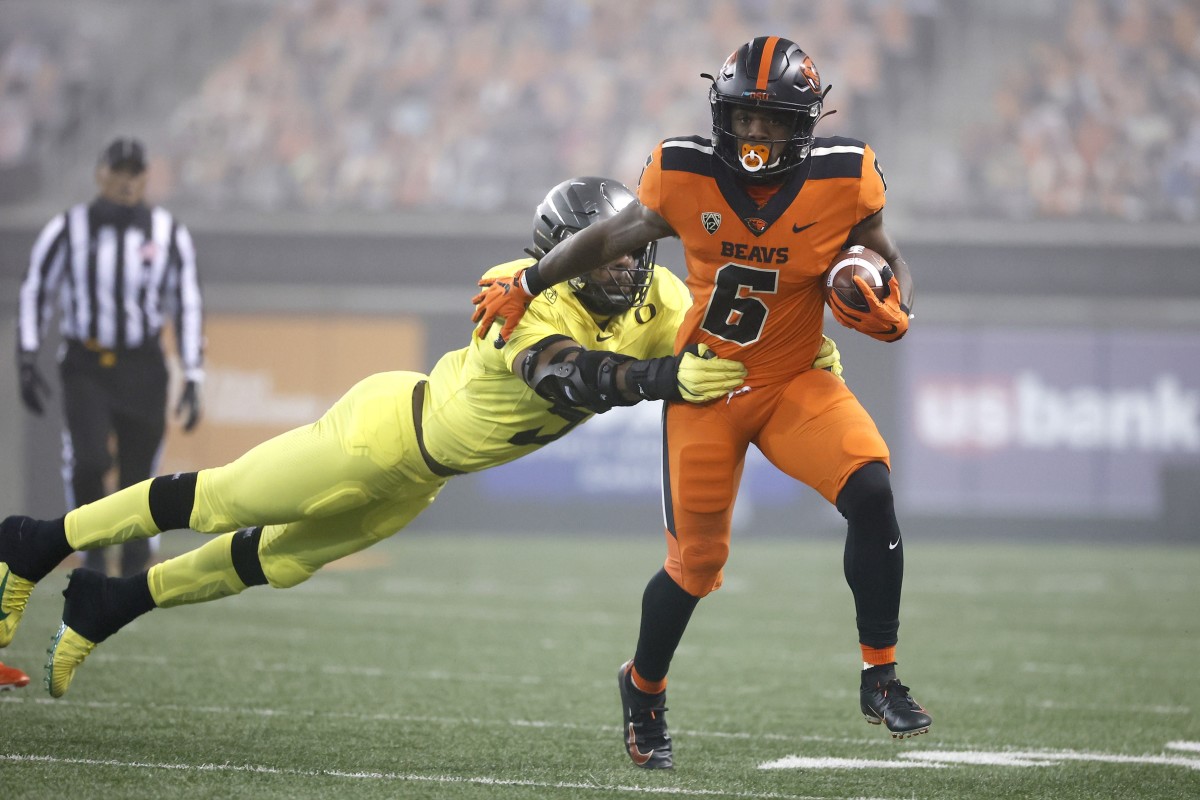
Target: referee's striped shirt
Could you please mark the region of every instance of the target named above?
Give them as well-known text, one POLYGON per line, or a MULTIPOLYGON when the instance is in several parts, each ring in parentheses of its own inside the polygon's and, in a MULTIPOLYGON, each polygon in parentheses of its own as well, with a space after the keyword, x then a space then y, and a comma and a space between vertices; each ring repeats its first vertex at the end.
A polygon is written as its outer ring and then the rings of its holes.
POLYGON ((172 317, 186 380, 203 379, 202 305, 193 241, 187 229, 164 208, 140 206, 112 213, 114 206, 100 199, 90 204, 79 203, 51 220, 42 230, 31 252, 30 265, 20 291, 19 344, 22 351, 38 351, 57 295, 62 336, 96 348, 115 351, 136 348, 156 340, 167 317, 172 317))

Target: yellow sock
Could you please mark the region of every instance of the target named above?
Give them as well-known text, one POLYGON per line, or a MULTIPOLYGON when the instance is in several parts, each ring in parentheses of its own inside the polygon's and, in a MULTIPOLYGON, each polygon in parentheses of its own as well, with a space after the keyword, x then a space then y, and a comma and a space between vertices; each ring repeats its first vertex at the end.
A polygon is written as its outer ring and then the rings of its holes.
POLYGON ((157 607, 167 607, 204 602, 237 594, 247 588, 238 576, 232 561, 231 544, 234 533, 224 533, 196 549, 156 565, 149 570, 148 581, 151 594, 157 607))
POLYGON ((64 519, 67 542, 74 550, 87 550, 135 539, 146 538, 160 533, 151 514, 149 504, 149 491, 151 480, 146 480, 97 501, 82 506, 69 512, 64 519))

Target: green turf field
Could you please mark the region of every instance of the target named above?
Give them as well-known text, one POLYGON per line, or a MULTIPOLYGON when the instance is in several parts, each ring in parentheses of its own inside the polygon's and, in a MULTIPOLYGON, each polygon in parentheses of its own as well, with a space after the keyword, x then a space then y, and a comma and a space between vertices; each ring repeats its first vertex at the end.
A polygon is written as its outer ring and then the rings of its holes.
MULTIPOLYGON (((674 662, 669 700, 677 768, 666 774, 637 770, 622 753, 615 672, 634 646, 641 589, 662 558, 659 540, 419 536, 396 538, 287 592, 258 588, 219 603, 152 612, 101 646, 81 670, 67 698, 51 701, 40 684, 43 653, 60 613, 64 571, 54 572, 37 589, 16 640, 0 658, 35 675, 30 688, 0 694, 0 798, 651 798, 1174 798, 1200 797, 1200 549, 923 543, 910 533, 899 673, 936 719, 930 734, 899 743, 863 721, 857 709, 857 651, 850 595, 842 580, 839 544, 748 540, 735 545, 725 588, 702 602, 674 662)), ((194 534, 176 535, 175 547, 197 543, 194 534)))

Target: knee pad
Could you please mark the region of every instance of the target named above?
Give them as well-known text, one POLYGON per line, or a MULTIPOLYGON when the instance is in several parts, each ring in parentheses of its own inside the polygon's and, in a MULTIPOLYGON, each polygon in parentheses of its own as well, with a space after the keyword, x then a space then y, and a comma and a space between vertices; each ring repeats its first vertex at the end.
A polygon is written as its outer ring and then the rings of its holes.
POLYGON ((680 586, 689 594, 696 597, 703 597, 720 587, 723 574, 723 567, 727 560, 730 546, 726 540, 720 541, 699 541, 680 548, 680 586))
MULTIPOLYGON (((284 526, 272 526, 267 530, 260 529, 260 537, 265 534, 269 541, 266 554, 256 553, 255 557, 260 566, 263 577, 262 583, 267 584, 274 588, 281 589, 291 588, 309 579, 322 565, 303 560, 295 554, 278 552, 278 548, 270 546, 270 541, 288 527, 284 526)), ((262 550, 256 542, 256 551, 262 550)))
POLYGON ((272 588, 281 589, 292 588, 309 579, 315 573, 316 568, 310 568, 306 565, 292 558, 274 556, 268 559, 268 563, 263 565, 264 573, 266 577, 265 583, 269 584, 272 588))

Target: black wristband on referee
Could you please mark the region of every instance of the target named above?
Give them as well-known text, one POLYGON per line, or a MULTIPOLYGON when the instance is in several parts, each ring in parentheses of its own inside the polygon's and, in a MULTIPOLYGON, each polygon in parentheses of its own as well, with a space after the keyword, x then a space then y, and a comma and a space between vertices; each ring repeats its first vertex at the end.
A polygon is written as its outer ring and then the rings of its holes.
POLYGON ((521 278, 522 287, 526 292, 532 296, 536 296, 550 286, 540 275, 537 262, 522 271, 521 278))

